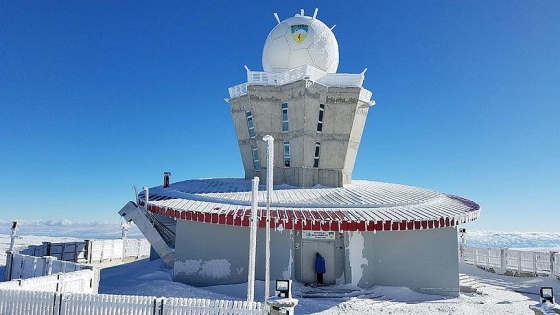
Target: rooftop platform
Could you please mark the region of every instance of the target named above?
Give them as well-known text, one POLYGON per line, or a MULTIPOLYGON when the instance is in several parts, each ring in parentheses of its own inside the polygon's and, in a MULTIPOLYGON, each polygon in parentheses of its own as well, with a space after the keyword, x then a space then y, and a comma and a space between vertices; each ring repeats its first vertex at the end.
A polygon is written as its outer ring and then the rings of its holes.
POLYGON ((359 99, 371 105, 375 105, 375 101, 371 100, 372 92, 362 87, 366 70, 358 74, 332 73, 327 73, 315 67, 309 65, 306 65, 280 73, 272 73, 247 70, 247 83, 239 84, 228 89, 230 98, 236 98, 247 94, 247 85, 278 86, 304 79, 313 81, 329 87, 357 87, 362 88, 359 99))
MULTIPOLYGON (((278 229, 312 230, 323 231, 381 231, 429 229, 455 226, 475 220, 480 216, 480 208, 477 203, 463 198, 426 189, 410 186, 362 180, 353 180, 352 184, 337 188, 325 187, 302 188, 285 185, 275 185, 271 199, 271 227, 278 229)), ((243 179, 196 179, 171 184, 168 188, 156 187, 150 189, 148 207, 152 213, 177 219, 217 224, 241 226, 249 226, 251 210, 251 181, 243 179)), ((266 227, 265 186, 259 186, 258 223, 259 227, 266 227)), ((139 194, 140 203, 145 205, 145 194, 139 194)))

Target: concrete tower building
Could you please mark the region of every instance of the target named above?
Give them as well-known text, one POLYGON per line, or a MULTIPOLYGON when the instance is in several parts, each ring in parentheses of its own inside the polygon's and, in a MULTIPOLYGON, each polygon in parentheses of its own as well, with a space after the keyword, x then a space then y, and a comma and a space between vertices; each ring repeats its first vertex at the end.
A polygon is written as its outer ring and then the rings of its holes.
POLYGON ((258 175, 263 183, 266 178, 266 144, 261 139, 268 134, 275 138, 274 156, 274 184, 285 184, 301 187, 313 186, 318 184, 333 187, 340 187, 351 182, 353 168, 369 108, 375 103, 371 99, 371 92, 362 87, 365 71, 358 74, 338 74, 338 45, 332 30, 314 16, 306 16, 302 13, 278 23, 270 33, 265 43, 262 60, 265 72, 258 72, 247 69, 247 82, 229 89, 230 97, 229 102, 247 180, 258 175))
POLYGON ((247 82, 229 89, 229 102, 245 172, 245 178, 229 178, 193 179, 170 183, 166 174, 163 186, 146 188, 118 212, 128 221, 133 220, 150 242, 154 250, 167 266, 173 267, 173 280, 199 286, 242 283, 247 281, 251 216, 255 215, 258 224, 255 279, 291 279, 304 284, 313 284, 316 280, 314 265, 316 254, 320 253, 326 261, 324 284, 335 290, 337 284, 350 284, 362 288, 378 285, 405 286, 422 293, 458 296, 459 289, 457 226, 476 220, 481 212, 479 204, 467 199, 418 187, 356 179, 352 180, 352 172, 369 108, 374 104, 370 92, 362 87, 365 71, 358 74, 336 74, 339 59, 337 42, 331 29, 317 19, 316 12, 311 17, 302 13, 277 23, 266 39, 262 59, 264 72, 247 70, 247 82), (264 184, 267 173, 267 143, 262 138, 267 135, 274 137, 274 188, 266 205, 265 185, 259 187, 257 209, 252 207, 252 177, 259 176, 264 184), (264 236, 267 225, 273 230, 270 240, 271 257, 269 269, 266 265, 264 236))

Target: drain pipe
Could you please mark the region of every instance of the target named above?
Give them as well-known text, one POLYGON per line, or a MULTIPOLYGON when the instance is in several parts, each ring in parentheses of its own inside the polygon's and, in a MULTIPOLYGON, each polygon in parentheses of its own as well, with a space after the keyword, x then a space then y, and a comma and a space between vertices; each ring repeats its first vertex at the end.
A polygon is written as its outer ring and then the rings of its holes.
POLYGON ((267 142, 267 181, 266 186, 267 190, 266 197, 266 208, 267 212, 266 217, 266 245, 265 252, 266 250, 265 259, 265 302, 270 296, 270 221, 270 212, 271 196, 273 188, 273 175, 274 143, 274 139, 271 135, 267 135, 262 139, 267 142))
POLYGON ((149 193, 149 188, 145 186, 143 187, 143 191, 145 191, 145 207, 147 211, 148 209, 149 193))

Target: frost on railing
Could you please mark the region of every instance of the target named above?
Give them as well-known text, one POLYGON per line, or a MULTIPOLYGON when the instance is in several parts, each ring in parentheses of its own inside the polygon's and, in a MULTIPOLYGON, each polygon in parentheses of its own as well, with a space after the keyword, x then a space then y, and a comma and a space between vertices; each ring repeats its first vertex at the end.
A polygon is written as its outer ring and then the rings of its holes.
POLYGON ((88 268, 88 266, 71 262, 60 261, 55 257, 47 256, 41 257, 37 257, 19 254, 13 254, 12 258, 7 261, 10 265, 8 269, 10 272, 10 279, 25 279, 43 276, 58 273, 71 272, 88 268))
POLYGON ((81 242, 55 243, 45 242, 41 245, 31 245, 19 253, 27 255, 40 257, 47 256, 52 256, 59 260, 81 263, 92 263, 115 262, 125 260, 136 259, 149 256, 150 252, 150 243, 145 239, 116 239, 112 240, 89 240, 81 242))
POLYGON ((0 282, 0 289, 13 289, 29 290, 45 292, 52 292, 65 293, 72 292, 97 293, 97 282, 98 280, 97 271, 92 269, 86 269, 65 274, 61 273, 25 279, 18 279, 4 282, 0 282))
POLYGON ((465 263, 481 267, 487 270, 502 274, 521 275, 548 275, 552 274, 560 277, 560 267, 558 261, 560 258, 558 253, 542 251, 530 251, 516 250, 504 248, 495 249, 464 246, 462 250, 462 255, 461 260, 465 263))
POLYGON ((21 315, 53 315, 53 311, 57 313, 58 309, 54 307, 56 299, 56 294, 47 292, 26 291, 16 290, 4 290, 0 289, 0 314, 21 315))
POLYGON ((553 275, 555 275, 560 281, 560 253, 555 253, 553 256, 553 275))
MULTIPOLYGON (((236 98, 247 94, 247 85, 276 86, 284 85, 290 83, 303 79, 314 81, 326 86, 333 87, 357 87, 361 88, 365 77, 364 73, 356 74, 349 74, 327 73, 315 67, 309 65, 305 65, 280 73, 276 73, 252 71, 247 71, 247 83, 245 83, 229 88, 229 92, 230 98, 236 98)), ((360 100, 370 103, 371 97, 371 92, 364 89, 360 93, 360 100)))
POLYGON ((151 296, 141 296, 71 293, 58 293, 0 289, 0 314, 21 315, 64 315, 125 314, 152 315, 197 314, 205 314, 209 315, 228 314, 255 315, 267 314, 263 303, 254 302, 184 298, 159 298, 151 296))

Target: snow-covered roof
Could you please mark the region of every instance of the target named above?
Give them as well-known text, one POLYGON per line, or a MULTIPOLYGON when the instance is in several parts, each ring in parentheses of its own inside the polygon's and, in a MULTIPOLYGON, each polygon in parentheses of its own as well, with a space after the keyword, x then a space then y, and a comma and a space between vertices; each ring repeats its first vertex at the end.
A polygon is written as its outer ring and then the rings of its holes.
MULTIPOLYGON (((478 218, 480 211, 479 205, 472 201, 459 197, 412 186, 353 179, 352 184, 336 188, 320 186, 304 188, 276 184, 271 197, 271 227, 285 229, 335 231, 372 231, 425 229, 454 226, 472 221, 478 218)), ((243 179, 198 179, 175 183, 166 188, 160 186, 149 189, 149 210, 156 214, 179 219, 227 225, 248 226, 251 212, 251 181, 243 179)), ((259 186, 258 218, 260 227, 266 227, 266 186, 259 186)), ((142 205, 145 195, 141 194, 139 198, 142 205)))

